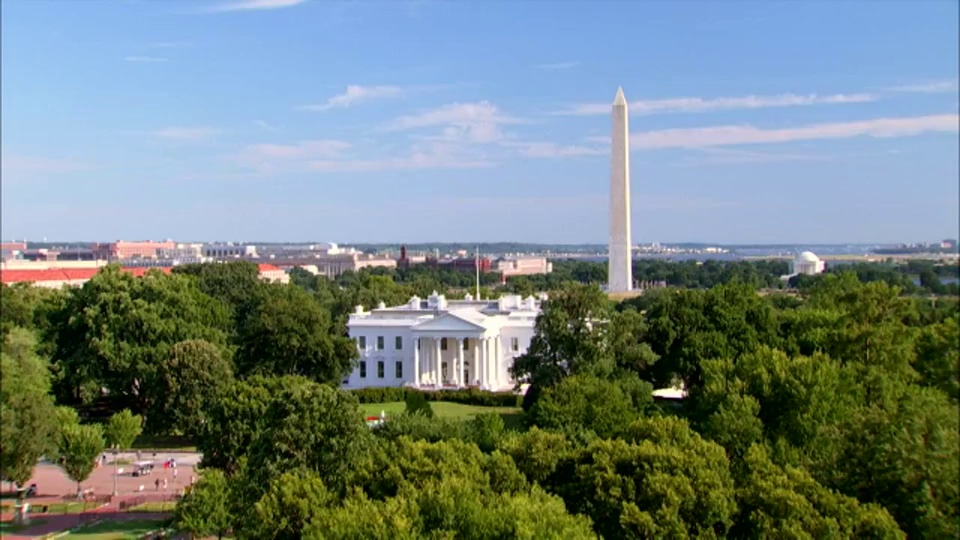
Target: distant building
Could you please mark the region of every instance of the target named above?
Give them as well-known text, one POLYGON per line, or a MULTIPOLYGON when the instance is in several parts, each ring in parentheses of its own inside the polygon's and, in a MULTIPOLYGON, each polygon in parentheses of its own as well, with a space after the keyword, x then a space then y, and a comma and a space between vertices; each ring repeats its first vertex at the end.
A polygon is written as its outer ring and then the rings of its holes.
POLYGON ((136 242, 118 241, 110 243, 97 243, 92 246, 92 250, 95 258, 99 260, 123 260, 133 258, 156 258, 158 250, 165 249, 174 249, 175 243, 171 240, 161 242, 147 241, 136 242))
POLYGON ((546 274, 552 272, 552 264, 544 257, 512 257, 499 259, 494 267, 494 271, 501 273, 504 279, 511 276, 527 275, 546 274))
POLYGON ((823 272, 825 268, 825 264, 820 258, 810 251, 804 251, 795 258, 792 264, 792 275, 800 274, 811 275, 815 275, 823 272))
POLYGON ((256 246, 250 245, 241 245, 240 244, 204 244, 201 249, 202 251, 202 256, 217 259, 254 258, 259 256, 256 246))
POLYGON ((468 295, 464 300, 449 300, 435 292, 425 300, 413 296, 405 305, 390 307, 381 304, 368 312, 361 306, 349 317, 348 330, 360 350, 359 364, 343 383, 346 388, 411 386, 421 388, 452 388, 474 386, 494 390, 511 390, 515 384, 509 372, 515 358, 525 353, 533 336, 535 321, 540 311, 540 299, 532 297, 504 296, 496 300, 477 300, 468 295))
POLYGON ((945 239, 941 241, 940 246, 943 249, 952 249, 956 248, 958 244, 957 240, 951 239, 945 239))
POLYGON ((425 265, 438 268, 447 268, 459 271, 468 271, 475 272, 478 266, 481 273, 486 273, 492 271, 492 263, 491 259, 484 257, 479 258, 479 260, 474 257, 464 257, 448 259, 441 259, 434 257, 426 258, 425 265))
MULTIPOLYGON (((94 276, 106 265, 106 261, 71 261, 39 262, 31 263, 24 261, 13 261, 5 263, 0 268, 0 281, 5 284, 10 285, 17 283, 31 283, 35 286, 49 288, 61 288, 67 286, 81 286, 94 276)), ((258 266, 261 279, 272 282, 289 283, 289 277, 283 270, 273 265, 262 264, 258 266)), ((171 272, 172 268, 168 266, 161 267, 139 266, 135 267, 127 266, 121 270, 135 276, 141 277, 151 270, 158 270, 166 274, 171 272)))

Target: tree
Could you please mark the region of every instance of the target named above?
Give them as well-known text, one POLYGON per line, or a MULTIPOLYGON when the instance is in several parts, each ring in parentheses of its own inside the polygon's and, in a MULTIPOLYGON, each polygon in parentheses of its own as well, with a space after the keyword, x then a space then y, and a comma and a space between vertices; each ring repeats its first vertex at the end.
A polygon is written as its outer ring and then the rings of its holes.
POLYGON ((104 437, 107 445, 118 450, 129 449, 142 431, 142 418, 131 413, 128 409, 124 410, 111 416, 104 431, 104 437))
POLYGON ((755 445, 749 449, 744 461, 744 473, 736 491, 741 510, 730 536, 738 538, 762 538, 776 533, 780 536, 796 538, 869 538, 902 539, 906 536, 889 513, 881 506, 872 504, 862 505, 855 499, 838 494, 819 484, 804 469, 789 466, 781 467, 773 463, 762 445, 755 445))
POLYGON ((235 358, 239 374, 288 375, 302 375, 319 382, 339 383, 351 370, 358 353, 356 346, 348 337, 332 332, 331 316, 306 291, 294 286, 272 284, 265 286, 263 294, 240 330, 240 347, 235 358))
POLYGON ((405 396, 405 412, 409 414, 417 414, 422 415, 428 418, 432 418, 435 416, 431 406, 422 392, 407 392, 405 396))
POLYGON ((549 482, 553 490, 563 497, 569 511, 587 515, 593 520, 595 531, 605 538, 725 537, 733 523, 737 507, 735 489, 726 454, 720 445, 704 440, 682 420, 673 418, 651 418, 638 420, 629 426, 622 440, 608 440, 596 441, 580 451, 574 459, 562 464, 549 482))
POLYGON ((231 492, 228 480, 224 473, 217 469, 206 469, 200 478, 189 490, 177 505, 174 514, 174 524, 177 529, 190 535, 190 537, 216 535, 219 539, 229 530, 232 521, 231 508, 231 492))
POLYGON ((592 431, 602 438, 614 437, 633 421, 646 414, 652 403, 652 386, 648 383, 636 381, 643 388, 639 392, 627 394, 618 382, 604 380, 588 375, 574 375, 566 378, 557 385, 544 389, 540 397, 528 412, 528 422, 541 428, 568 433, 575 433, 579 431, 592 431))
POLYGON ((116 266, 107 266, 79 289, 73 289, 63 308, 56 314, 50 330, 55 336, 55 352, 53 358, 60 375, 58 382, 60 398, 69 403, 79 397, 92 398, 101 387, 107 388, 111 395, 136 413, 145 413, 160 396, 154 384, 157 367, 169 356, 169 350, 174 344, 187 339, 203 339, 224 346, 230 322, 226 306, 201 292, 192 278, 180 275, 167 276, 159 272, 150 272, 140 279, 122 271, 116 266))
POLYGON ((524 408, 529 410, 541 390, 559 383, 564 377, 579 373, 591 373, 602 377, 613 372, 614 366, 608 355, 604 339, 605 330, 612 313, 611 303, 597 286, 570 285, 559 291, 543 304, 541 312, 537 318, 534 335, 527 353, 515 359, 511 371, 514 380, 531 384, 524 402, 524 408))
POLYGON ((62 462, 62 466, 69 478, 77 483, 77 494, 81 494, 81 483, 87 479, 92 472, 96 464, 96 460, 104 450, 103 428, 95 424, 89 425, 73 424, 65 427, 60 435, 59 454, 62 462))
POLYGON ((195 437, 207 419, 205 413, 206 404, 220 397, 233 380, 233 365, 225 356, 221 348, 203 340, 188 340, 176 344, 170 348, 169 355, 157 366, 156 383, 158 396, 152 409, 151 422, 154 432, 176 431, 195 437))
POLYGON ((2 377, 0 377, 0 479, 23 486, 31 477, 36 464, 40 457, 49 452, 55 441, 57 427, 53 399, 49 393, 50 385, 48 366, 34 353, 35 339, 31 332, 12 326, 4 337, 0 357, 2 377))

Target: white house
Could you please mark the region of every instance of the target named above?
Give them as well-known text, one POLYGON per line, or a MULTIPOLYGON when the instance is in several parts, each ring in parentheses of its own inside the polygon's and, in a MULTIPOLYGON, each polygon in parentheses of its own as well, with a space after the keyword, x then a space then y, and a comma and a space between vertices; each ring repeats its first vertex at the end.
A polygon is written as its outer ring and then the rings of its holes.
POLYGON ((515 358, 526 352, 533 336, 536 318, 540 312, 540 298, 511 295, 494 300, 475 300, 469 295, 463 300, 449 300, 435 292, 427 299, 413 298, 406 304, 389 308, 382 304, 375 309, 366 312, 359 305, 348 321, 349 334, 360 350, 358 366, 342 384, 346 388, 414 386, 427 389, 475 387, 491 390, 511 390, 515 384, 508 371, 515 358))

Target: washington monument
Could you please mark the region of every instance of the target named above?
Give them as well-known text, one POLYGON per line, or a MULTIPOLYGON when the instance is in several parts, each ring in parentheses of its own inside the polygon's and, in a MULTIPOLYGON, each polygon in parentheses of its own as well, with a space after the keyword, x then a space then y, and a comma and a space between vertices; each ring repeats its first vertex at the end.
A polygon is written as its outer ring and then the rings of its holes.
POLYGON ((608 260, 608 291, 613 292, 623 292, 632 290, 632 270, 630 188, 628 107, 622 88, 618 88, 612 107, 611 162, 610 201, 610 238, 608 260))

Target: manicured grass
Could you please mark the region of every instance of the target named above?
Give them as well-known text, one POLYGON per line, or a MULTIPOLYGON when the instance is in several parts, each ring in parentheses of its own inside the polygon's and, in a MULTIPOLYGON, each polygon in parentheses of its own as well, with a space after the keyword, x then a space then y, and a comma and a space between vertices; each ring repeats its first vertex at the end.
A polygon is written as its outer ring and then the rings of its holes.
POLYGON ((39 514, 43 513, 56 514, 65 514, 80 513, 86 510, 91 510, 97 508, 97 503, 90 502, 86 503, 82 502, 76 502, 40 503, 39 504, 31 502, 29 510, 30 514, 39 514), (46 512, 41 512, 44 506, 48 507, 46 512))
POLYGON ((135 441, 132 449, 147 450, 186 451, 192 452, 197 450, 194 444, 189 438, 182 436, 161 436, 141 435, 135 441))
MULTIPOLYGON (((503 418, 507 427, 517 429, 521 426, 522 409, 518 407, 490 407, 467 405, 449 402, 437 401, 429 403, 437 417, 468 418, 483 413, 497 413, 503 418)), ((389 402, 383 403, 360 404, 360 408, 366 416, 378 416, 384 411, 388 417, 403 412, 406 407, 405 402, 389 402)))
POLYGON ((12 521, 6 521, 0 522, 0 535, 7 534, 14 534, 23 529, 43 524, 46 520, 31 518, 29 524, 24 525, 16 524, 12 521))
POLYGON ((132 507, 126 509, 125 512, 173 512, 176 505, 176 501, 155 501, 151 502, 148 502, 132 507))
POLYGON ((169 520, 132 520, 128 521, 106 521, 83 527, 68 534, 66 538, 81 540, 115 540, 138 539, 149 532, 158 530, 167 526, 169 520))

